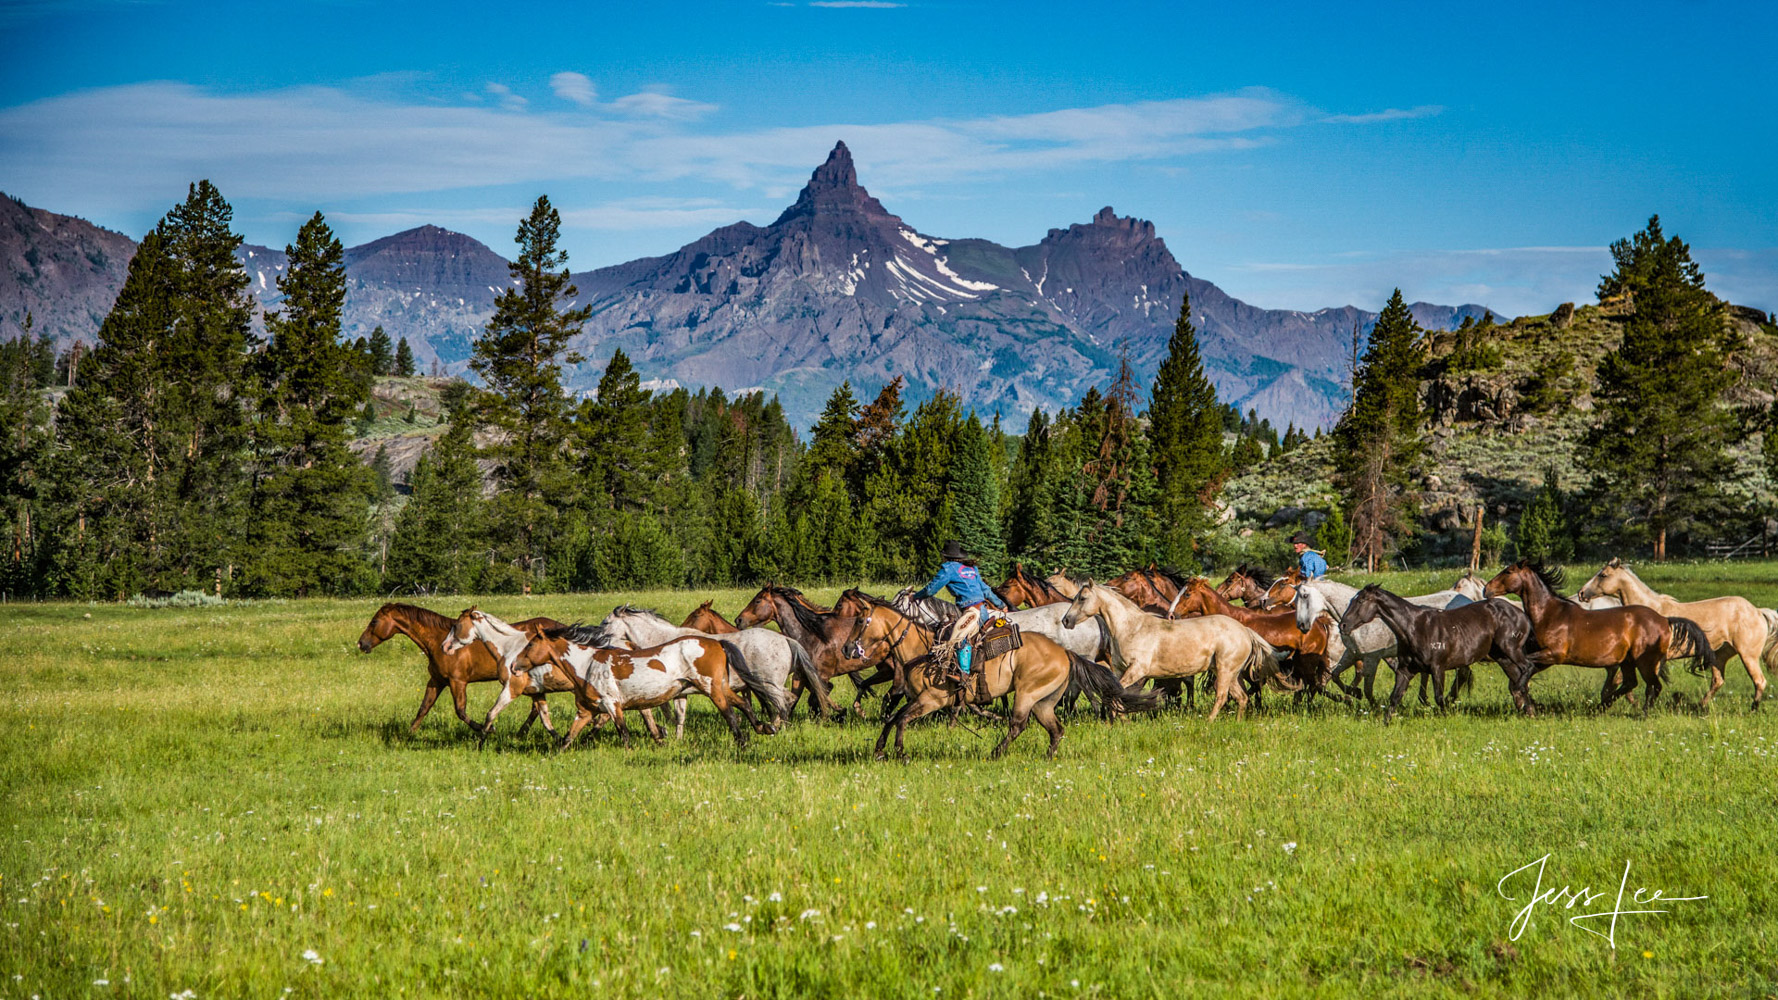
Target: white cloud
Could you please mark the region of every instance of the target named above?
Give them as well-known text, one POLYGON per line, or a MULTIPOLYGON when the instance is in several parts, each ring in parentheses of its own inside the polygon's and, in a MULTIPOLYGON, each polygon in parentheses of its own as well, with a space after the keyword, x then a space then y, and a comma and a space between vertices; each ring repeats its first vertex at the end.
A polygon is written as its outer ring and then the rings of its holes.
POLYGON ((715 105, 673 96, 663 88, 653 88, 619 98, 610 103, 614 109, 627 114, 679 121, 692 121, 703 117, 717 110, 715 105))
POLYGON ((596 87, 590 78, 578 72, 565 71, 553 74, 549 81, 553 92, 559 98, 584 107, 591 107, 596 103, 597 97, 596 87))
POLYGON ((808 6, 820 8, 861 9, 889 9, 906 7, 906 3, 896 2, 889 2, 889 0, 812 0, 808 6))
POLYGON ((1445 111, 1442 105, 1422 105, 1407 109, 1389 108, 1378 112, 1355 114, 1335 114, 1323 116, 1320 121, 1336 124, 1367 124, 1435 116, 1445 111))
POLYGON ((487 93, 494 96, 502 107, 508 110, 522 110, 529 104, 527 99, 514 93, 508 86, 495 82, 489 82, 486 86, 487 93))

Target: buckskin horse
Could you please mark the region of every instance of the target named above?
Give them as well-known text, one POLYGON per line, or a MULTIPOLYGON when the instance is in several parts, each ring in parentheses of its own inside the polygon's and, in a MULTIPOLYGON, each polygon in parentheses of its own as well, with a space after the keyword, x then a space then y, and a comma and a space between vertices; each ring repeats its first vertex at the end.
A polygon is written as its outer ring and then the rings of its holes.
POLYGON ((1515 705, 1528 715, 1536 714, 1525 683, 1533 671, 1525 650, 1533 628, 1526 613, 1506 600, 1485 600, 1443 610, 1417 605, 1374 584, 1361 589, 1341 618, 1342 627, 1356 628, 1373 621, 1383 623, 1396 638, 1397 664, 1396 679, 1384 720, 1393 719, 1413 674, 1431 675, 1439 709, 1446 709, 1445 672, 1454 671, 1453 697, 1459 688, 1472 686, 1472 665, 1487 659, 1499 664, 1506 675, 1515 705))
POLYGON ((1219 615, 1177 620, 1162 619, 1145 613, 1123 594, 1088 580, 1075 596, 1063 621, 1071 626, 1096 615, 1102 616, 1127 668, 1118 683, 1128 691, 1150 678, 1184 678, 1210 672, 1215 678, 1216 695, 1209 717, 1214 721, 1231 694, 1237 699, 1237 717, 1242 718, 1249 698, 1240 681, 1244 676, 1261 684, 1270 679, 1286 690, 1300 690, 1300 685, 1285 682, 1276 675, 1277 660, 1282 654, 1252 630, 1233 619, 1219 615))
POLYGON ((1667 658, 1694 658, 1710 671, 1717 669, 1713 648, 1700 625, 1683 618, 1667 618, 1650 608, 1635 606, 1591 611, 1560 595, 1562 587, 1561 571, 1523 560, 1504 569, 1486 584, 1487 597, 1516 595, 1529 616, 1538 649, 1531 654, 1532 676, 1554 663, 1606 669, 1606 679, 1601 692, 1601 709, 1635 689, 1638 672, 1647 688, 1642 709, 1644 716, 1662 689, 1662 665, 1667 658), (1616 670, 1623 670, 1623 684, 1613 686, 1616 670))
POLYGON ((1717 666, 1712 671, 1711 686, 1699 703, 1706 708, 1724 682, 1723 669, 1732 655, 1740 657, 1755 688, 1751 706, 1758 709, 1767 685, 1763 660, 1774 653, 1766 618, 1750 601, 1738 596, 1727 596, 1690 602, 1681 602, 1648 586, 1620 559, 1614 558, 1600 569, 1578 592, 1577 600, 1584 602, 1602 596, 1615 597, 1624 604, 1648 607, 1669 618, 1677 616, 1698 623, 1712 645, 1717 666))
MULTIPOLYGON (((396 634, 407 636, 427 657, 429 674, 420 707, 410 726, 410 735, 415 734, 443 689, 449 688, 457 715, 474 733, 481 734, 482 726, 467 717, 466 685, 508 679, 498 659, 479 643, 448 652, 442 646, 453 625, 453 619, 421 607, 403 603, 386 603, 374 614, 358 640, 358 647, 365 655, 396 634)), ((522 691, 533 699, 531 713, 519 731, 521 735, 538 719, 552 736, 557 735, 551 723, 545 694, 571 691, 565 679, 546 681, 535 689, 522 691)), ((563 624, 547 617, 536 617, 514 624, 520 627, 555 627, 563 624)))
MULTIPOLYGON (((975 666, 986 678, 989 698, 1012 695, 1007 734, 990 753, 990 760, 1000 757, 1034 717, 1050 736, 1046 757, 1053 759, 1065 732, 1054 710, 1072 680, 1095 691, 1097 697, 1121 712, 1151 710, 1158 697, 1120 685, 1110 670, 1067 650, 1040 633, 1022 634, 1020 647, 975 666)), ((886 603, 875 603, 864 616, 856 618, 849 644, 854 658, 878 655, 892 664, 910 700, 886 720, 873 750, 877 759, 884 759, 886 741, 894 730, 896 756, 905 756, 903 740, 908 723, 947 707, 967 703, 957 676, 930 655, 933 639, 931 632, 886 603), (919 649, 910 659, 910 649, 919 649)))

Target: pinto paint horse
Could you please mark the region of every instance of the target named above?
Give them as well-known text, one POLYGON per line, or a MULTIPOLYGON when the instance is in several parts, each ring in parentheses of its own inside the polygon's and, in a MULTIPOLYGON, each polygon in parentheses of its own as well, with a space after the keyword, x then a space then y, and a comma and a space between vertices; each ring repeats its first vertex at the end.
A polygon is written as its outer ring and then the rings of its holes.
MULTIPOLYGON (((465 644, 477 640, 508 650, 513 669, 530 671, 546 666, 561 672, 572 682, 578 713, 559 749, 568 749, 597 712, 609 713, 626 749, 631 745, 624 711, 654 708, 694 691, 710 698, 727 723, 738 747, 745 747, 749 736, 736 717, 737 707, 756 731, 767 736, 777 731, 754 716, 750 708, 727 683, 731 670, 745 678, 753 674, 738 646, 713 638, 689 636, 651 647, 628 649, 588 645, 585 641, 594 630, 583 626, 565 626, 526 632, 471 607, 458 620, 467 624, 468 636, 460 636, 455 628, 446 643, 465 644)), ((650 734, 658 743, 664 738, 657 725, 647 719, 650 734)))
MULTIPOLYGON (((481 733, 481 726, 467 717, 467 684, 507 680, 506 672, 494 654, 479 644, 446 651, 442 644, 453 628, 453 619, 424 608, 402 603, 386 603, 375 613, 358 640, 359 649, 366 654, 395 635, 405 635, 426 654, 429 674, 420 707, 410 726, 410 735, 416 734, 443 689, 450 689, 456 713, 472 732, 481 733)), ((532 698, 532 712, 520 730, 521 735, 538 719, 552 736, 556 735, 549 716, 546 694, 569 691, 566 680, 547 680, 541 685, 519 692, 532 698)), ((556 627, 563 623, 539 616, 515 624, 520 627, 556 627)))
POLYGON ((1723 669, 1731 656, 1739 656, 1755 688, 1751 705, 1758 709, 1767 685, 1764 667, 1774 651, 1767 620, 1758 608, 1741 596, 1728 596, 1683 603, 1648 586, 1620 559, 1614 558, 1599 570, 1578 592, 1577 599, 1583 603, 1599 597, 1613 597, 1623 604, 1648 607, 1669 618, 1680 617, 1696 622, 1703 630, 1711 643, 1718 666, 1712 673, 1711 686, 1699 703, 1706 708, 1724 682, 1723 669))
POLYGON ((1536 563, 1523 560, 1501 571, 1485 585, 1488 597, 1517 596, 1531 620, 1538 649, 1531 655, 1532 675, 1557 663, 1604 669, 1607 675, 1601 693, 1602 709, 1634 689, 1639 673, 1647 689, 1642 710, 1644 715, 1662 690, 1661 667, 1665 659, 1693 657, 1713 672, 1717 667, 1713 648, 1702 628, 1688 619, 1665 617, 1643 605, 1590 611, 1560 595, 1562 583, 1560 570, 1547 569, 1536 563), (1621 685, 1612 683, 1621 669, 1623 678, 1621 685))

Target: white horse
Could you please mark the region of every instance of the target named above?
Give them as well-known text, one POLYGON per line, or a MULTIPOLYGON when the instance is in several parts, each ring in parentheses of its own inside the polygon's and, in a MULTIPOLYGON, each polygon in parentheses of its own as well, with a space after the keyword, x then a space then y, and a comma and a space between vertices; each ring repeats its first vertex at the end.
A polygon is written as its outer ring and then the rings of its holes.
POLYGON ((1238 718, 1243 716, 1249 698, 1241 683, 1243 677, 1262 683, 1268 679, 1285 688, 1277 673, 1277 664, 1288 652, 1275 649, 1255 632, 1231 618, 1219 614, 1171 621, 1142 611, 1133 601, 1111 588, 1089 581, 1078 590, 1063 620, 1072 627, 1092 616, 1102 616, 1123 660, 1129 665, 1120 679, 1120 686, 1131 688, 1150 678, 1186 678, 1213 671, 1216 695, 1208 718, 1214 720, 1231 694, 1236 698, 1238 718))
MULTIPOLYGON (((1367 700, 1372 700, 1374 678, 1379 664, 1385 659, 1393 661, 1397 654, 1395 635, 1379 620, 1372 620, 1348 632, 1343 624, 1338 631, 1338 653, 1335 648, 1334 636, 1330 636, 1329 660, 1333 661, 1332 677, 1351 693, 1354 689, 1339 680, 1343 672, 1355 664, 1359 664, 1358 677, 1367 700)), ((1321 578, 1297 585, 1296 613, 1298 629, 1306 633, 1324 611, 1339 622, 1359 589, 1339 582, 1321 578)), ((1442 610, 1464 606, 1485 599, 1483 584, 1467 573, 1454 587, 1433 593, 1405 598, 1412 604, 1442 610)))
MULTIPOLYGON (((751 628, 728 634, 716 635, 678 626, 654 612, 630 605, 620 605, 587 635, 594 645, 609 646, 628 644, 639 647, 653 646, 681 637, 699 637, 734 643, 742 650, 756 678, 751 680, 731 675, 730 686, 753 691, 767 706, 775 723, 781 726, 785 723, 792 700, 787 688, 793 669, 806 684, 819 691, 821 682, 806 649, 799 643, 779 632, 763 628, 751 628)), ((683 736, 686 707, 685 698, 674 701, 677 737, 683 736)))

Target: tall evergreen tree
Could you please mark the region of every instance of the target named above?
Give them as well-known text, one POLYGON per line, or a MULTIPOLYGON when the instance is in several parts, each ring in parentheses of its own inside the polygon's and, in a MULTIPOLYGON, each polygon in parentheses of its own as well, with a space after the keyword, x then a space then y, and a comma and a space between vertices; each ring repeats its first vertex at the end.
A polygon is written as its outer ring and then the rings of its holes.
POLYGON ((394 374, 395 368, 395 358, 393 353, 391 340, 380 324, 373 331, 368 341, 368 349, 372 375, 383 376, 394 374))
POLYGON ((566 308, 578 293, 566 268, 567 255, 558 249, 560 216, 545 197, 539 197, 530 215, 520 224, 516 238, 520 253, 509 269, 517 286, 505 289, 496 299, 495 312, 475 346, 469 367, 485 381, 483 418, 504 433, 504 440, 491 449, 499 492, 494 501, 493 521, 502 558, 519 571, 526 587, 541 576, 557 514, 556 503, 573 488, 563 445, 568 432, 568 404, 561 387, 561 366, 583 360, 566 347, 591 314, 591 307, 566 308))
POLYGON ((852 469, 857 459, 859 446, 855 438, 858 431, 858 405, 848 379, 829 396, 821 416, 811 430, 810 444, 802 462, 813 479, 824 474, 837 476, 843 484, 851 480, 852 469))
POLYGON ((1618 269, 1601 282, 1600 295, 1625 295, 1635 310, 1624 324, 1622 342, 1598 365, 1597 418, 1581 442, 1578 458, 1592 476, 1593 499, 1611 519, 1645 535, 1657 560, 1666 558, 1670 533, 1705 528, 1728 512, 1722 488, 1738 476, 1726 449, 1732 432, 1732 415, 1718 405, 1730 333, 1719 301, 1706 290, 1703 275, 1683 240, 1663 235, 1657 216, 1642 231, 1611 247, 1618 269))
POLYGON ((81 362, 77 382, 60 404, 53 472, 54 507, 65 521, 57 526, 59 590, 81 597, 120 597, 141 589, 209 588, 219 574, 226 576, 244 529, 243 455, 247 428, 243 371, 254 342, 246 277, 235 255, 242 239, 230 231, 232 210, 213 185, 203 180, 142 240, 114 307, 100 330, 100 345, 81 362))
POLYGON ((976 557, 985 576, 998 579, 1007 573, 1006 553, 999 515, 1000 499, 992 443, 988 430, 971 414, 960 427, 951 477, 955 507, 953 514, 954 534, 966 551, 976 557))
POLYGON ((1353 533, 1352 558, 1374 571, 1412 529, 1407 516, 1411 472, 1421 450, 1419 435, 1422 419, 1418 396, 1418 376, 1421 363, 1420 332, 1398 288, 1376 321, 1354 376, 1353 399, 1335 431, 1339 443, 1335 450, 1337 479, 1344 490, 1353 533))
POLYGON ((414 354, 406 338, 402 337, 398 344, 395 356, 394 369, 394 374, 403 377, 412 377, 416 371, 414 354))
POLYGON ((318 593, 353 593, 370 584, 369 569, 358 553, 366 527, 364 514, 376 491, 371 473, 346 446, 348 419, 365 398, 362 384, 351 376, 348 348, 340 343, 340 318, 345 296, 343 247, 318 211, 300 230, 295 243, 286 248, 289 264, 276 283, 284 298, 280 310, 266 316, 271 343, 258 359, 260 386, 257 421, 253 433, 256 466, 244 551, 244 589, 253 594, 305 596, 318 593))
POLYGON ((1164 527, 1164 556, 1173 563, 1191 562, 1193 535, 1209 527, 1208 509, 1229 468, 1222 444, 1222 411, 1214 387, 1204 373, 1194 325, 1190 321, 1191 306, 1189 294, 1184 298, 1167 353, 1157 372, 1149 408, 1149 443, 1161 500, 1160 518, 1164 527))

